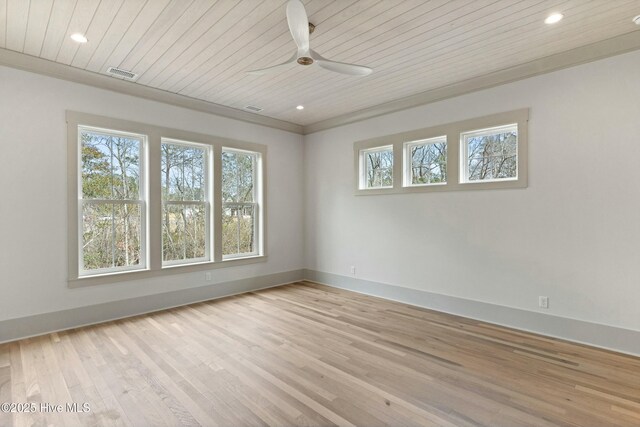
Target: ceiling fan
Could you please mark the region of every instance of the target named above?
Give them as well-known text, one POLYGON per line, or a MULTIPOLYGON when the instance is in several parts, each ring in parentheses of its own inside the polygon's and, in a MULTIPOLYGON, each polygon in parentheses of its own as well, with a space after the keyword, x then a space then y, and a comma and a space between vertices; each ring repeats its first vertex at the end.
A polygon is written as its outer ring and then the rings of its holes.
POLYGON ((323 68, 335 72, 344 74, 364 76, 369 75, 373 70, 369 67, 358 65, 332 61, 325 58, 310 48, 309 40, 309 36, 316 27, 309 22, 305 8, 303 4, 300 0, 289 0, 286 10, 286 14, 289 28, 297 48, 289 60, 281 64, 274 65, 266 68, 248 71, 247 74, 260 75, 275 72, 288 67, 292 63, 296 62, 301 65, 307 66, 316 63, 323 68))

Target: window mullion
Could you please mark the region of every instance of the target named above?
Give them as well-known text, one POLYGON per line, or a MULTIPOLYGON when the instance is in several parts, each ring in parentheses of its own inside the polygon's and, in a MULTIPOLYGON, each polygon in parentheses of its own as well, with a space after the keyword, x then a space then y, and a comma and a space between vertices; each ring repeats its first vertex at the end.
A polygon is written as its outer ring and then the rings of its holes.
POLYGON ((115 237, 116 239, 115 232, 115 205, 111 203, 111 226, 112 224, 111 231, 111 253, 112 263, 111 267, 115 267, 115 237))
POLYGON ((236 207, 236 235, 237 233, 236 240, 236 246, 237 248, 236 253, 240 254, 240 235, 241 237, 240 229, 241 221, 240 223, 241 218, 240 213, 240 207, 236 207))
MULTIPOLYGON (((186 210, 186 206, 183 204, 180 212, 181 216, 181 220, 183 224, 182 231, 182 259, 185 260, 187 259, 186 251, 187 245, 187 231, 186 210)), ((184 172, 182 177, 183 183, 184 187, 184 172)), ((184 161, 183 163, 183 171, 184 169, 184 161)), ((183 158, 184 160, 184 155, 183 158)))
POLYGON ((213 169, 212 173, 213 177, 211 200, 212 204, 213 220, 213 260, 217 262, 222 261, 222 215, 223 211, 222 194, 222 157, 221 146, 217 145, 212 148, 212 157, 213 169))
POLYGON ((146 254, 149 264, 149 270, 160 270, 162 267, 162 242, 163 228, 162 219, 164 211, 162 204, 161 163, 162 159, 161 146, 161 138, 159 134, 155 133, 150 133, 148 137, 147 157, 146 166, 146 176, 148 180, 146 187, 147 210, 148 214, 147 233, 148 249, 146 254))

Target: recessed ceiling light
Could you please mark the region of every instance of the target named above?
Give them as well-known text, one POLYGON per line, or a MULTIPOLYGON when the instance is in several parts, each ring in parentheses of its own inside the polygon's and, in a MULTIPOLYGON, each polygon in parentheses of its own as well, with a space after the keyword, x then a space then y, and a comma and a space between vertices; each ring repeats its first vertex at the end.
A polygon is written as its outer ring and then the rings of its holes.
POLYGON ((84 35, 80 33, 75 33, 71 35, 70 38, 76 42, 81 43, 87 43, 88 40, 85 35, 84 35))
POLYGON ((303 110, 304 108, 304 106, 303 105, 299 105, 295 108, 298 110, 303 110))
POLYGON ((558 22, 563 19, 563 15, 560 13, 552 13, 546 18, 544 22, 547 24, 554 24, 558 22))
POLYGON ((633 21, 636 25, 640 25, 640 15, 633 17, 633 21))

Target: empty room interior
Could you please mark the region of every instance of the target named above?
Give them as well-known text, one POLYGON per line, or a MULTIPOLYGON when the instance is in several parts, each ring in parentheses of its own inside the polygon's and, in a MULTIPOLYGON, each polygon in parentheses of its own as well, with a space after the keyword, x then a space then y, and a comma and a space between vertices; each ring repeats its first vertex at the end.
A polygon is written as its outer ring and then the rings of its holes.
POLYGON ((640 0, 0 0, 0 426, 544 426, 640 426, 640 0))

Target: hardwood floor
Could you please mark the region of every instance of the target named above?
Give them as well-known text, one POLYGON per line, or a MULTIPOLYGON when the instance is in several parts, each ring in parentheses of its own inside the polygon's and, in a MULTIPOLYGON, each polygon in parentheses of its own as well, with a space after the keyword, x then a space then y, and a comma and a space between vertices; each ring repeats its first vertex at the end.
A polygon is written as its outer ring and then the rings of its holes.
POLYGON ((640 426, 640 359, 327 287, 305 282, 0 345, 0 402, 29 403, 38 406, 35 413, 0 413, 0 425, 117 426, 282 426, 286 425, 429 426, 640 426), (90 412, 42 411, 40 405, 74 403, 90 405, 90 412))

